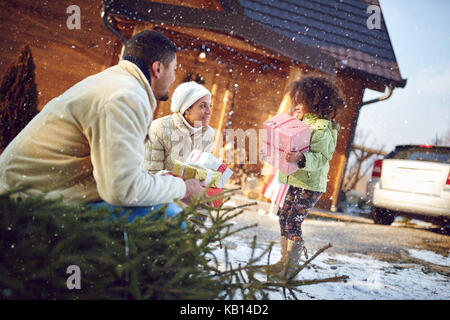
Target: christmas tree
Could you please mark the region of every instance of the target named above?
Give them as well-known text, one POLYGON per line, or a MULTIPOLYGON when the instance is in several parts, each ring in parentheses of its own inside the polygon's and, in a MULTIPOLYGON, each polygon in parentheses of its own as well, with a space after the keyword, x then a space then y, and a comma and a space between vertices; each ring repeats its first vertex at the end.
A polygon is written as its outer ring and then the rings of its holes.
POLYGON ((22 50, 19 57, 16 62, 11 65, 7 70, 1 82, 0 87, 0 150, 3 150, 37 113, 38 99, 37 88, 35 82, 35 67, 29 45, 26 45, 22 50))
MULTIPOLYGON (((245 265, 235 265, 227 260, 220 262, 213 252, 226 238, 251 226, 247 226, 240 229, 232 229, 232 219, 243 212, 242 207, 226 207, 227 191, 222 206, 215 208, 209 205, 211 199, 199 198, 194 201, 175 217, 169 218, 161 210, 149 213, 146 217, 136 218, 131 222, 117 212, 111 213, 105 207, 94 211, 85 205, 68 205, 59 200, 45 200, 45 195, 22 198, 20 190, 0 195, 0 299, 229 299, 255 299, 268 298, 268 293, 281 288, 294 297, 300 286, 329 281, 344 281, 346 276, 315 280, 304 280, 286 279, 275 276, 261 278, 261 273, 265 266, 262 262, 270 254, 272 246, 268 246, 261 254, 255 254, 256 237, 253 241, 251 257, 245 265), (81 269, 80 288, 70 289, 68 271, 72 265, 81 269), (206 222, 198 219, 200 212, 209 214, 206 222)), ((301 266, 299 272, 326 248, 323 248, 301 266)))

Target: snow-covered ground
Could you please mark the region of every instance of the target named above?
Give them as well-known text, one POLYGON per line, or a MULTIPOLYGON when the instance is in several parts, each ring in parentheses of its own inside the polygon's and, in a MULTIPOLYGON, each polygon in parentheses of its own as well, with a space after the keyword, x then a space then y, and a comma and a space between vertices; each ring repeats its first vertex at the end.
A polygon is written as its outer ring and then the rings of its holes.
MULTIPOLYGON (((297 275, 297 279, 317 279, 345 275, 349 277, 348 282, 315 284, 301 287, 303 293, 296 296, 301 299, 318 299, 335 300, 339 299, 354 300, 398 299, 407 300, 421 299, 444 300, 450 299, 450 279, 447 275, 425 272, 420 264, 412 264, 390 263, 377 260, 361 254, 344 255, 340 254, 332 255, 325 251, 314 260, 309 267, 304 269, 297 275)), ((228 250, 229 260, 236 266, 240 263, 244 265, 250 256, 251 249, 247 238, 241 236, 237 234, 227 238, 224 243, 228 250)), ((409 254, 413 257, 437 265, 450 267, 450 257, 445 257, 430 251, 409 249, 409 254)), ((280 256, 280 245, 274 245, 271 255, 271 263, 276 262, 280 256)), ((274 300, 285 299, 280 289, 280 293, 270 293, 270 298, 274 300)), ((255 253, 261 253, 266 247, 267 243, 259 243, 255 253)), ((224 261, 223 249, 217 249, 215 252, 220 261, 224 261)), ((310 258, 315 252, 309 252, 310 258)), ((261 275, 261 280, 265 280, 265 276, 261 275)))

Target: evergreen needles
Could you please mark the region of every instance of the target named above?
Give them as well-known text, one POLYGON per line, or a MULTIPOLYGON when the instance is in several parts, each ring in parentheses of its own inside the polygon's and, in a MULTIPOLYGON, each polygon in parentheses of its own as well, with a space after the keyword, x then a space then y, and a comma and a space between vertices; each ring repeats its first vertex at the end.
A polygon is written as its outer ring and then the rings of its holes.
POLYGON ((219 261, 214 253, 226 238, 251 226, 233 230, 231 220, 243 212, 242 207, 226 207, 226 202, 233 190, 225 191, 223 204, 217 208, 210 207, 211 198, 202 197, 194 201, 178 215, 170 219, 163 214, 163 209, 150 213, 145 217, 134 219, 131 223, 117 212, 110 213, 106 207, 93 211, 88 206, 64 204, 61 200, 49 200, 42 196, 20 199, 20 190, 0 195, 0 299, 241 299, 255 299, 268 298, 269 292, 283 287, 294 295, 299 286, 326 281, 343 281, 345 277, 317 280, 295 280, 270 278, 270 281, 262 281, 262 261, 271 252, 271 245, 257 256, 255 252, 257 241, 253 239, 251 256, 245 266, 234 265, 228 261, 219 261), (81 274, 81 289, 68 290, 67 281, 67 268, 72 265, 80 266, 81 274), (197 219, 199 215, 208 215, 206 222, 197 219), (186 228, 181 227, 187 221, 186 228))

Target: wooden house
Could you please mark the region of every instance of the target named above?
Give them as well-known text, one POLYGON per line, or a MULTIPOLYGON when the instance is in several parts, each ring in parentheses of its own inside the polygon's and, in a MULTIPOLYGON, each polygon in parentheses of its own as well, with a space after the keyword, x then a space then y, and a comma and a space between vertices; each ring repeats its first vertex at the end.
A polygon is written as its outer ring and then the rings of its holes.
MULTIPOLYGON (((387 89, 390 95, 393 89, 406 86, 406 80, 402 79, 382 14, 379 28, 369 28, 367 21, 372 14, 367 10, 370 5, 380 6, 377 0, 177 0, 148 1, 144 0, 65 1, 47 1, 38 5, 25 0, 5 0, 0 5, 1 14, 0 31, 0 73, 14 59, 23 44, 30 42, 33 50, 41 106, 80 80, 118 62, 124 41, 141 30, 152 29, 162 33, 175 42, 179 48, 177 77, 172 90, 181 82, 190 79, 202 82, 213 94, 211 125, 217 131, 215 153, 224 145, 224 133, 226 129, 258 130, 264 121, 280 112, 290 110, 288 90, 291 83, 306 74, 318 73, 332 75, 345 94, 346 107, 338 113, 337 120, 341 125, 336 151, 330 165, 328 189, 317 206, 324 208, 335 208, 351 145, 365 89, 379 90, 381 96, 387 89), (69 14, 65 11, 73 3, 81 8, 81 29, 68 29, 66 24, 69 14)), ((264 181, 263 163, 241 166, 247 173, 252 172, 264 181)), ((170 101, 159 103, 156 118, 170 113, 170 101)), ((248 141, 246 149, 254 145, 254 141, 248 141)))

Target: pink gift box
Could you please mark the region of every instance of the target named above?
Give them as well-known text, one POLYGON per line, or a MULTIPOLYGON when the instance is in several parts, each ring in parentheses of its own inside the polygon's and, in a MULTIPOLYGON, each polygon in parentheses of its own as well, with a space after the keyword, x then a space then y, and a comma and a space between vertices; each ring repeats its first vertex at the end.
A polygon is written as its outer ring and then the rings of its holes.
POLYGON ((286 151, 293 151, 295 150, 305 152, 309 151, 310 136, 311 130, 310 126, 291 116, 285 113, 282 113, 264 122, 263 133, 263 142, 262 151, 266 162, 288 175, 298 170, 298 164, 285 161, 286 151))

